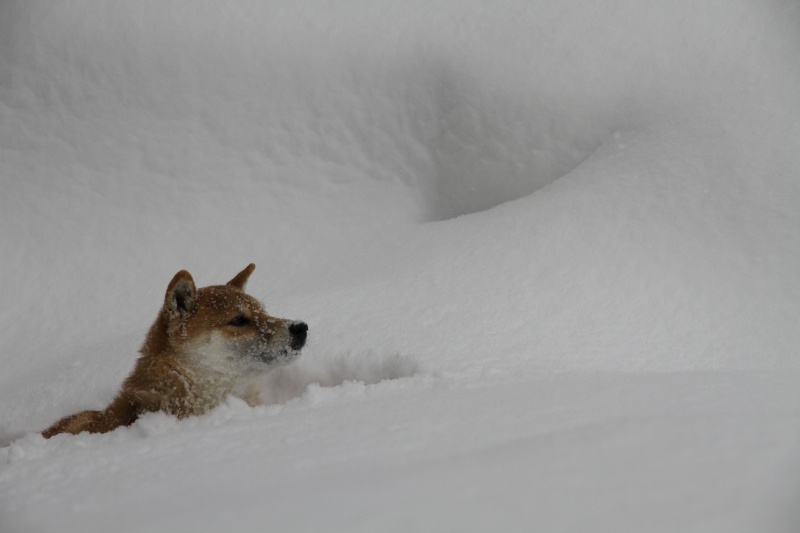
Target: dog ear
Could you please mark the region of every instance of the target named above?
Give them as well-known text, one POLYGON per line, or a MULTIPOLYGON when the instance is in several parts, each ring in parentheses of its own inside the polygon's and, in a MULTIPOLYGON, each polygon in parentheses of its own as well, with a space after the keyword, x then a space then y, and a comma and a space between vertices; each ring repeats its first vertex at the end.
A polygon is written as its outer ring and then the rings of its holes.
POLYGON ((251 273, 255 270, 255 264, 251 263, 243 270, 239 273, 231 280, 226 285, 239 289, 241 291, 243 291, 251 273))
POLYGON ((192 276, 188 271, 182 270, 175 275, 170 283, 166 292, 164 306, 171 319, 183 317, 194 310, 197 302, 197 291, 192 276))

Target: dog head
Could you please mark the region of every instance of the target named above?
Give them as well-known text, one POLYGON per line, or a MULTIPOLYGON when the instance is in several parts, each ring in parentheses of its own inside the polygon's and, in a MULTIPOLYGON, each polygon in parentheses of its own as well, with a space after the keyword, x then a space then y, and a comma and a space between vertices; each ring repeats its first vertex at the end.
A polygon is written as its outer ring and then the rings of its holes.
POLYGON ((227 373, 233 372, 263 371, 277 365, 286 364, 297 358, 306 341, 308 326, 303 322, 273 317, 267 314, 259 301, 243 292, 248 279, 255 268, 255 264, 250 264, 226 284, 196 289, 192 276, 186 271, 180 271, 174 276, 167 289, 161 315, 166 327, 166 342, 175 353, 197 365, 227 373))

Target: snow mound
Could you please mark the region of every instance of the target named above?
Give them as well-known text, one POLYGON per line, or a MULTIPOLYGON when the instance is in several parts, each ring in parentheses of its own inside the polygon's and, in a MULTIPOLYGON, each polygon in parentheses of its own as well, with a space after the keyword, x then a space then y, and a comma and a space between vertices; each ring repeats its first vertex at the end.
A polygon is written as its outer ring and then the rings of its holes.
POLYGON ((415 359, 398 354, 382 356, 370 351, 362 353, 350 353, 329 357, 319 357, 312 354, 305 354, 293 364, 273 370, 262 379, 261 402, 266 405, 284 403, 305 393, 311 385, 324 388, 336 387, 347 382, 358 382, 364 386, 416 375, 422 372, 421 367, 415 359))
POLYGON ((800 4, 791 0, 553 2, 549 0, 266 1, 158 0, 9 0, 0 3, 0 423, 0 455, 0 529, 38 531, 401 530, 765 531, 768 516, 796 518, 800 349, 800 98, 800 4), (35 433, 69 412, 103 407, 120 386, 174 273, 187 268, 200 286, 225 282, 251 261, 259 265, 247 287, 273 315, 308 322, 310 348, 296 364, 264 377, 263 405, 253 409, 234 399, 205 416, 179 421, 158 412, 107 435, 59 436, 47 442, 35 433))

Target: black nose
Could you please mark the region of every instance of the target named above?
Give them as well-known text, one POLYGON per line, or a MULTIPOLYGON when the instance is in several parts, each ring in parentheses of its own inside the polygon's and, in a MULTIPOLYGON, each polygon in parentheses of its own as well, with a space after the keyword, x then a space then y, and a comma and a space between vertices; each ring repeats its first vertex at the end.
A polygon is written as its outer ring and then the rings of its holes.
POLYGON ((291 334, 295 336, 305 336, 308 330, 308 326, 305 322, 298 321, 291 323, 288 329, 291 334))
POLYGON ((305 322, 297 321, 289 325, 288 329, 292 337, 291 347, 297 351, 303 347, 307 336, 308 326, 305 322))

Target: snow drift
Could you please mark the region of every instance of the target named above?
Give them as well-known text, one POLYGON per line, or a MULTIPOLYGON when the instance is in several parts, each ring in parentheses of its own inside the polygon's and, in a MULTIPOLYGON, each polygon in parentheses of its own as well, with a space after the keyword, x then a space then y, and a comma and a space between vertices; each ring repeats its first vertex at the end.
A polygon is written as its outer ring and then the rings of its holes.
POLYGON ((0 472, 3 514, 20 530, 66 525, 74 530, 212 529, 224 523, 255 529, 275 510, 318 505, 320 518, 283 516, 280 529, 493 529, 565 528, 743 530, 767 516, 786 518, 796 495, 800 361, 800 185, 800 9, 791 1, 673 2, 355 2, 37 1, 0 4, 0 289, 6 303, 0 311, 0 436, 8 462, 0 472), (111 435, 40 440, 33 434, 66 413, 105 405, 123 379, 172 275, 185 267, 201 286, 222 282, 251 261, 259 265, 248 287, 275 315, 301 318, 311 324, 310 348, 296 366, 267 377, 264 406, 252 411, 234 402, 205 418, 179 422, 155 415, 111 435), (119 514, 121 493, 143 513, 119 514), (215 464, 193 476, 197 462, 211 458, 215 464), (528 511, 536 498, 552 510, 528 511), (247 461, 209 450, 222 447, 247 461))

